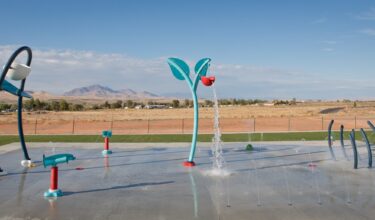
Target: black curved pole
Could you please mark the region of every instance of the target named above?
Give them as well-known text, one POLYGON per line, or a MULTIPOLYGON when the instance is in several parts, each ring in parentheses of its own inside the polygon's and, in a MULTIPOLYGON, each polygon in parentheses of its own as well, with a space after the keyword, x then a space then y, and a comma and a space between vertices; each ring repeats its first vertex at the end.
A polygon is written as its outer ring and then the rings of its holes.
POLYGON ((358 155, 356 143, 355 136, 355 131, 353 128, 350 134, 349 134, 352 145, 353 151, 353 157, 354 161, 353 163, 354 169, 357 169, 358 167, 358 155))
POLYGON ((375 134, 375 126, 373 125, 371 121, 367 121, 368 124, 375 134))
POLYGON ((367 136, 363 128, 361 128, 360 131, 363 139, 366 144, 368 155, 368 167, 371 168, 372 166, 372 154, 371 145, 367 136))
MULTIPOLYGON (((22 79, 20 87, 18 91, 18 110, 17 114, 18 118, 18 130, 20 141, 24 156, 25 160, 31 160, 29 156, 25 142, 22 120, 22 114, 23 104, 22 102, 23 98, 21 94, 24 90, 26 79, 22 79)), ((4 82, 6 75, 11 67, 11 65, 14 61, 18 55, 24 51, 26 51, 26 52, 28 56, 26 63, 26 65, 30 67, 32 59, 32 52, 30 48, 26 46, 23 46, 18 49, 13 53, 4 67, 2 74, 0 78, 0 85, 4 82)))
POLYGON ((332 135, 331 137, 332 133, 332 128, 334 121, 335 120, 331 120, 331 121, 328 127, 328 144, 331 155, 334 160, 336 160, 336 158, 333 151, 332 146, 332 135))
POLYGON ((344 156, 348 161, 349 159, 349 158, 346 152, 344 140, 344 125, 341 125, 340 128, 340 141, 342 149, 344 156))

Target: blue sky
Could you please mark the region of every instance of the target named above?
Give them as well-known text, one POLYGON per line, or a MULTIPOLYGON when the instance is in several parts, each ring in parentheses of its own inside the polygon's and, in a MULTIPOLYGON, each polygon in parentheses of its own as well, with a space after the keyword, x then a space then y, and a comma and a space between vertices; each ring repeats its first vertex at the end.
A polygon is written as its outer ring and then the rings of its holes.
MULTIPOLYGON (((213 58, 211 73, 218 77, 216 86, 221 97, 264 98, 336 99, 340 98, 363 99, 373 99, 375 64, 375 1, 357 0, 321 0, 309 1, 305 0, 223 1, 171 1, 167 0, 107 1, 33 1, 3 0, 0 9, 0 64, 4 62, 18 45, 29 45, 34 51, 33 71, 28 83, 28 89, 43 90, 58 93, 80 86, 99 83, 115 88, 127 87, 137 90, 147 90, 158 94, 175 93, 189 94, 182 82, 173 79, 165 60, 169 56, 184 58, 191 65, 204 56, 213 58)), ((201 91, 203 96, 210 96, 210 92, 202 87, 201 91)))

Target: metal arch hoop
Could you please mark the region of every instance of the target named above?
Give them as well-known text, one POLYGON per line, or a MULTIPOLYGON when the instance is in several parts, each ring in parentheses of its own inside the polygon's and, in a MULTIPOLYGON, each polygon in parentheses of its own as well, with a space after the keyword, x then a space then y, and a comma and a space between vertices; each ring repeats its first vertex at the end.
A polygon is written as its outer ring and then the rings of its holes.
MULTIPOLYGON (((18 130, 20 141, 24 156, 25 160, 31 160, 29 156, 25 142, 22 120, 22 110, 23 106, 22 102, 23 98, 21 94, 24 90, 26 79, 26 78, 21 81, 21 84, 18 93, 18 110, 17 114, 18 120, 18 130)), ((17 57, 18 55, 24 51, 26 51, 28 56, 26 63, 26 65, 30 67, 32 59, 32 52, 30 48, 26 46, 23 46, 18 49, 13 53, 4 67, 0 80, 0 85, 4 82, 6 75, 11 67, 11 65, 17 57)))

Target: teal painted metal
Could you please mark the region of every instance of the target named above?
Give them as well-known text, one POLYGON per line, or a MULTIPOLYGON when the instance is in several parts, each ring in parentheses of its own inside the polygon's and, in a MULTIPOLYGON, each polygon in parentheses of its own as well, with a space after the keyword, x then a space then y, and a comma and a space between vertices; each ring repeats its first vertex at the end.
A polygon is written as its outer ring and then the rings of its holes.
POLYGON ((0 90, 3 90, 8 92, 16 96, 20 96, 28 98, 32 98, 33 97, 29 94, 23 91, 22 91, 6 80, 4 80, 2 84, 0 86, 0 90))
POLYGON ((102 153, 103 156, 106 156, 113 153, 111 150, 103 150, 102 153))
POLYGON ((332 159, 336 160, 336 159, 332 146, 333 142, 332 137, 332 127, 334 123, 334 120, 331 120, 331 121, 328 128, 328 144, 330 152, 332 159))
POLYGON ((50 157, 45 157, 45 155, 43 155, 43 163, 44 167, 50 166, 52 167, 56 167, 57 165, 58 164, 63 163, 67 163, 72 160, 73 160, 77 159, 71 154, 55 154, 57 155, 48 156, 50 157))
POLYGON ((367 121, 368 124, 375 134, 375 126, 373 125, 371 121, 367 121))
POLYGON ((52 198, 61 197, 63 196, 63 192, 59 189, 53 190, 49 189, 48 191, 44 192, 44 197, 48 198, 52 198))
POLYGON ((168 58, 168 63, 174 76, 179 80, 185 80, 190 88, 193 100, 194 108, 194 118, 193 133, 190 154, 187 162, 193 162, 195 154, 198 131, 198 121, 199 117, 198 100, 196 92, 198 84, 202 76, 206 76, 210 64, 211 58, 204 58, 198 61, 194 68, 196 75, 193 82, 190 76, 190 71, 189 67, 183 60, 176 58, 168 58))
POLYGON ((32 97, 28 94, 24 92, 25 82, 26 82, 26 78, 22 79, 21 84, 19 89, 14 86, 10 83, 5 80, 5 78, 11 68, 12 63, 16 60, 17 56, 23 52, 26 52, 27 56, 26 66, 30 67, 32 59, 32 52, 30 48, 26 46, 23 46, 16 50, 11 56, 3 68, 3 70, 0 76, 0 90, 4 90, 14 95, 18 95, 18 106, 17 110, 18 124, 18 130, 20 141, 21 147, 24 155, 24 159, 31 162, 31 159, 28 153, 27 148, 25 141, 23 129, 22 119, 23 97, 27 97, 29 98, 32 97))
POLYGON ((354 169, 358 169, 358 153, 355 137, 355 131, 353 128, 349 135, 352 145, 353 153, 353 165, 354 169))
POLYGON ((340 142, 344 157, 349 161, 350 160, 346 152, 344 140, 344 125, 341 125, 340 128, 340 142))
POLYGON ((366 133, 362 127, 360 130, 362 137, 362 138, 366 145, 368 154, 368 167, 371 168, 372 168, 372 152, 371 145, 366 133))
POLYGON ((102 133, 102 137, 105 137, 103 138, 108 137, 108 138, 112 137, 112 131, 110 130, 103 130, 102 133))

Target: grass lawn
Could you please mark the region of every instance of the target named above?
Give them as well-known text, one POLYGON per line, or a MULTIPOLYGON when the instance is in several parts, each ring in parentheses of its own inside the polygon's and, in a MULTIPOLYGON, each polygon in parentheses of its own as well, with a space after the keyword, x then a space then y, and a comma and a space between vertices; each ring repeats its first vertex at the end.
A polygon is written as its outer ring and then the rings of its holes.
MULTIPOLYGON (((291 132, 289 133, 266 133, 244 134, 223 134, 221 139, 225 142, 248 142, 249 140, 254 141, 299 141, 304 140, 308 141, 317 140, 327 140, 327 132, 291 132)), ((191 135, 187 134, 161 134, 159 135, 115 135, 111 138, 111 142, 126 142, 130 143, 141 142, 191 142, 191 135)), ((27 142, 89 142, 102 142, 102 137, 97 135, 26 135, 25 138, 27 142)), ((14 135, 5 135, 0 137, 0 146, 10 143, 19 141, 18 136, 14 135)), ((210 142, 212 138, 212 134, 202 134, 198 136, 198 142, 210 142)), ((375 135, 371 132, 367 132, 369 139, 373 144, 375 141, 375 135)), ((336 141, 339 139, 339 132, 334 132, 333 135, 336 141)), ((362 137, 358 131, 356 137, 359 141, 362 137)), ((345 139, 349 139, 349 132, 345 132, 345 139)))

